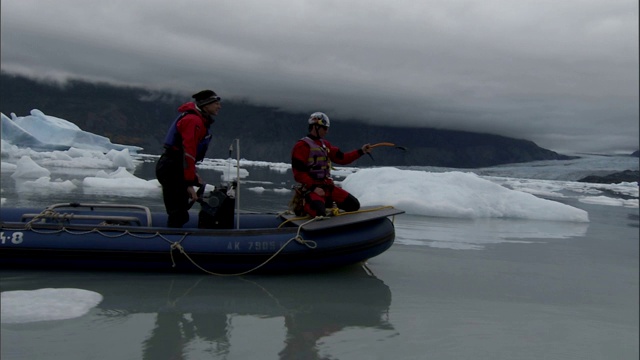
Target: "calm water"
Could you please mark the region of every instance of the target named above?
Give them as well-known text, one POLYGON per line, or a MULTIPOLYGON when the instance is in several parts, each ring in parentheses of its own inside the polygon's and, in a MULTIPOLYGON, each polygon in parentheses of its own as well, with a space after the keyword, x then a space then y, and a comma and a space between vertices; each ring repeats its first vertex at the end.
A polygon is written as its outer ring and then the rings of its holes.
MULTIPOLYGON (((179 275, 104 273, 35 272, 4 270, 0 273, 2 291, 48 288, 79 288, 101 293, 105 299, 86 315, 74 319, 21 324, 1 324, 1 359, 475 359, 637 359, 639 355, 639 261, 638 208, 582 203, 572 196, 556 200, 586 210, 591 221, 587 224, 495 219, 479 220, 435 218, 406 215, 396 217, 397 240, 390 250, 368 262, 372 275, 363 268, 354 267, 326 273, 273 276, 250 275, 239 278, 222 278, 199 274, 179 275)), ((271 171, 267 168, 254 168, 241 196, 241 207, 247 210, 274 210, 274 203, 286 207, 288 196, 269 189, 290 187, 290 174, 271 171), (249 189, 258 185, 267 189, 262 192, 249 189)), ((10 203, 29 205, 70 201, 69 195, 18 193, 12 178, 2 175, 3 196, 10 203)), ((560 175, 555 163, 526 168, 520 166, 486 170, 486 175, 537 178, 529 173, 560 175)), ((158 197, 119 197, 105 193, 74 193, 74 201, 128 201, 163 209, 158 197)), ((140 167, 136 175, 149 179, 152 163, 140 167)), ((213 171, 204 174, 207 179, 219 179, 220 174, 213 171)), ((573 164, 565 173, 575 173, 580 166, 573 164)))

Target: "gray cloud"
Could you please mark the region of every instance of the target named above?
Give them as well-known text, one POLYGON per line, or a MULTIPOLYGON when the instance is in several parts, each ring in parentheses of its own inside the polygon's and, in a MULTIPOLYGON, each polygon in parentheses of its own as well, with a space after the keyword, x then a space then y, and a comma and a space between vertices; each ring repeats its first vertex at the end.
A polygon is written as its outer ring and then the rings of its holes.
POLYGON ((1 3, 2 70, 38 78, 64 80, 71 77, 189 94, 203 88, 212 88, 224 97, 299 111, 323 110, 335 119, 356 117, 372 123, 423 126, 492 133, 532 140, 539 145, 560 152, 629 152, 638 149, 639 123, 638 5, 627 0, 502 1, 405 1, 395 4, 380 0, 364 1, 192 1, 136 0, 95 3, 77 0, 21 0, 1 3))

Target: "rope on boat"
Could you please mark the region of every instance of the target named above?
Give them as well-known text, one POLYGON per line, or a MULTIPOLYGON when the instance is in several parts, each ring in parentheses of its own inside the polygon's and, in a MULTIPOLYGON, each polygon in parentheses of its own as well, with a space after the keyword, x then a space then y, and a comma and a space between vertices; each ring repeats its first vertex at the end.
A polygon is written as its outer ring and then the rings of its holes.
POLYGON ((184 249, 181 243, 186 237, 187 233, 181 240, 174 242, 170 242, 170 252, 172 263, 172 267, 176 266, 173 254, 173 250, 176 249, 180 251, 191 263, 199 269, 208 274, 218 276, 238 276, 245 275, 257 270, 267 264, 283 251, 285 247, 293 241, 295 241, 311 249, 315 249, 317 247, 317 243, 312 240, 305 240, 300 234, 303 226, 311 222, 321 219, 323 217, 316 217, 300 225, 295 236, 291 238, 281 246, 279 250, 278 250, 262 263, 249 270, 237 273, 223 274, 225 273, 216 273, 205 269, 195 262, 187 253, 184 249))
MULTIPOLYGON (((34 216, 32 220, 25 224, 25 230, 33 230, 32 225, 34 223, 41 220, 41 219, 49 217, 52 218, 56 218, 61 217, 59 213, 58 214, 55 210, 49 209, 44 209, 41 213, 35 216, 34 216)), ((61 216, 64 220, 68 219, 68 217, 61 216)))
MULTIPOLYGON (((381 206, 379 207, 366 209, 362 210, 358 210, 349 212, 334 211, 338 209, 327 209, 331 212, 329 216, 319 216, 312 218, 308 215, 304 216, 291 218, 284 221, 277 227, 280 228, 286 224, 290 222, 301 220, 310 219, 313 221, 318 220, 328 219, 335 216, 342 216, 351 214, 371 212, 380 210, 384 209, 395 208, 392 206, 381 206)), ((279 216, 288 213, 292 213, 289 211, 284 212, 277 215, 279 216)), ((307 225, 310 221, 303 224, 303 225, 307 225)), ((393 218, 395 219, 395 215, 393 218)))
MULTIPOLYGON (((325 216, 317 216, 313 218, 309 216, 287 219, 277 227, 280 228, 285 224, 292 221, 309 219, 307 221, 299 225, 295 236, 291 238, 285 243, 272 255, 266 260, 264 262, 249 270, 237 273, 227 274, 211 272, 205 269, 195 262, 187 253, 180 243, 185 239, 187 234, 177 242, 171 242, 170 251, 172 263, 172 267, 176 266, 172 251, 177 248, 191 263, 199 269, 208 274, 219 276, 239 276, 248 274, 257 270, 267 264, 283 251, 286 246, 294 240, 299 243, 306 246, 311 249, 315 249, 317 247, 317 243, 312 240, 305 240, 300 234, 304 226, 312 222, 330 218, 325 216)), ((393 206, 383 206, 364 210, 359 210, 351 212, 345 212, 337 214, 334 211, 334 216, 350 214, 362 212, 370 212, 388 208, 393 208, 393 206)), ((371 273, 370 269, 363 262, 363 267, 371 273)))
POLYGON ((113 235, 107 234, 95 228, 87 231, 72 231, 63 226, 59 229, 51 231, 44 231, 32 228, 30 224, 26 224, 23 230, 27 230, 42 234, 53 234, 65 232, 72 235, 84 235, 92 233, 96 233, 102 236, 110 238, 115 238, 127 235, 137 238, 144 239, 149 239, 158 237, 170 244, 170 255, 172 263, 172 267, 176 268, 176 264, 173 253, 173 250, 177 249, 195 266, 202 271, 209 274, 219 276, 239 276, 248 274, 262 267, 271 261, 279 254, 293 241, 295 241, 312 249, 317 248, 317 243, 312 240, 306 240, 300 236, 302 226, 318 219, 313 218, 298 227, 297 234, 281 246, 278 250, 262 263, 251 269, 243 272, 230 274, 216 273, 205 269, 194 261, 185 250, 181 243, 191 234, 187 232, 183 234, 180 240, 176 241, 169 239, 159 232, 144 236, 129 232, 127 229, 120 233, 113 235))
MULTIPOLYGON (((291 238, 281 246, 278 250, 262 263, 249 270, 238 273, 229 274, 217 273, 206 270, 194 261, 187 253, 181 243, 191 234, 188 232, 184 233, 179 241, 174 241, 170 240, 159 232, 145 236, 139 235, 126 230, 121 233, 113 235, 106 234, 96 228, 86 231, 71 231, 63 226, 59 230, 47 231, 37 230, 32 227, 32 224, 44 218, 53 218, 65 220, 71 220, 74 214, 59 213, 50 209, 45 209, 26 224, 23 230, 27 230, 42 234, 52 234, 64 232, 74 235, 83 235, 92 233, 96 233, 108 238, 115 238, 127 235, 142 239, 150 239, 155 237, 159 237, 170 244, 170 255, 172 263, 172 267, 176 267, 173 250, 177 249, 196 267, 206 273, 218 276, 239 276, 248 274, 255 271, 269 263, 278 255, 293 241, 306 246, 311 249, 317 248, 317 243, 312 240, 305 240, 300 234, 304 226, 312 222, 330 218, 326 216, 317 216, 311 219, 309 216, 293 218, 286 220, 280 224, 278 228, 280 228, 285 224, 292 221, 309 219, 299 225, 295 236, 291 238)), ((333 211, 333 216, 339 216, 356 213, 365 212, 370 212, 388 208, 393 208, 393 206, 382 206, 380 207, 350 212, 337 212, 333 211)))
POLYGON ((341 216, 350 214, 361 213, 371 212, 380 210, 385 209, 392 209, 395 207, 391 206, 381 206, 374 208, 370 208, 362 210, 358 210, 350 212, 340 212, 336 215, 334 216, 341 216))
POLYGON ((128 230, 125 230, 120 233, 114 234, 108 234, 96 228, 84 231, 74 231, 70 230, 63 225, 59 229, 51 230, 40 230, 33 227, 33 224, 44 218, 46 218, 66 221, 73 219, 74 214, 70 213, 59 213, 50 209, 46 209, 25 224, 24 228, 17 230, 26 231, 31 231, 40 234, 55 234, 65 232, 72 235, 83 235, 95 233, 108 238, 115 238, 127 235, 137 238, 144 239, 150 239, 155 237, 159 237, 171 243, 171 240, 167 238, 159 232, 156 232, 149 235, 139 235, 128 230))
MULTIPOLYGON (((279 228, 283 227, 283 225, 287 224, 287 223, 299 220, 303 220, 310 219, 315 220, 315 218, 311 218, 310 216, 305 216, 303 217, 297 217, 288 219, 282 222, 278 227, 279 228)), ((305 226, 307 223, 309 222, 305 222, 305 226)))

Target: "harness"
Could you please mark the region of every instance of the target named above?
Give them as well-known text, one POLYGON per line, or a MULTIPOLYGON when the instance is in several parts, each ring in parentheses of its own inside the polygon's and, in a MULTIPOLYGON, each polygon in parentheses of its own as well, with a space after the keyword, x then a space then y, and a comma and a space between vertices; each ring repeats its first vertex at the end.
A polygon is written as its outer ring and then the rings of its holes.
MULTIPOLYGON (((182 150, 182 137, 180 133, 177 128, 177 125, 180 120, 189 113, 196 114, 195 112, 191 111, 186 111, 179 115, 174 121, 170 127, 164 141, 164 145, 165 149, 170 150, 182 150)), ((212 137, 208 127, 207 128, 205 137, 198 142, 196 150, 196 162, 201 161, 204 159, 207 150, 212 137)))
POLYGON ((321 145, 318 144, 308 137, 305 137, 300 140, 306 142, 310 149, 307 161, 307 165, 309 168, 309 175, 316 180, 323 180, 330 176, 330 169, 331 165, 329 157, 329 149, 323 139, 320 139, 321 145))

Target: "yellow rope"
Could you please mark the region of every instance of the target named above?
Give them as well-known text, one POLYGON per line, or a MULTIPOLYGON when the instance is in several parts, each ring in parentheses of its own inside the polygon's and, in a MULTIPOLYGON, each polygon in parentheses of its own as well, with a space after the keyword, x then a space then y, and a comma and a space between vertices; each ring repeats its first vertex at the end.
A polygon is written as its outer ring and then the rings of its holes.
POLYGON ((282 222, 278 227, 279 228, 280 228, 284 225, 290 222, 300 220, 310 219, 312 217, 308 216, 303 216, 305 217, 297 217, 288 219, 282 222))
POLYGON ((350 212, 342 212, 338 214, 338 216, 349 215, 347 214, 363 213, 377 211, 379 210, 391 208, 391 209, 395 208, 392 206, 381 206, 379 207, 362 210, 358 210, 350 212))
MULTIPOLYGON (((331 208, 331 216, 326 217, 318 216, 316 218, 312 218, 308 215, 301 217, 296 217, 288 219, 282 222, 278 227, 279 228, 290 222, 301 220, 310 219, 318 220, 325 219, 329 218, 333 216, 342 216, 351 214, 371 212, 389 208, 393 209, 393 206, 382 206, 363 210, 358 210, 350 212, 342 212, 337 208, 331 208)), ((284 214, 288 212, 286 212, 277 215, 280 215, 284 214)))

